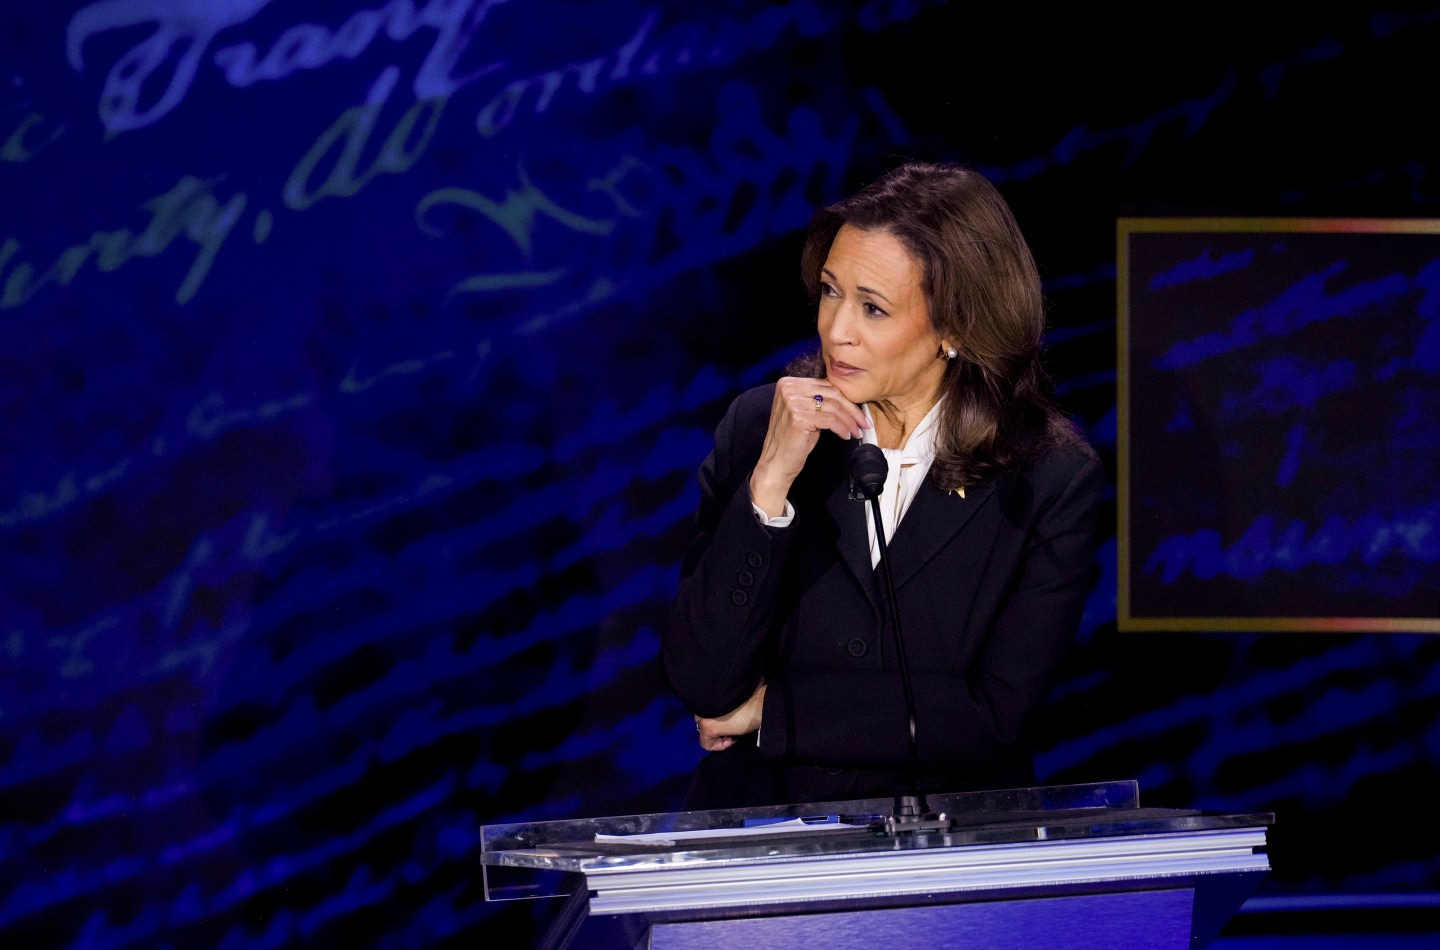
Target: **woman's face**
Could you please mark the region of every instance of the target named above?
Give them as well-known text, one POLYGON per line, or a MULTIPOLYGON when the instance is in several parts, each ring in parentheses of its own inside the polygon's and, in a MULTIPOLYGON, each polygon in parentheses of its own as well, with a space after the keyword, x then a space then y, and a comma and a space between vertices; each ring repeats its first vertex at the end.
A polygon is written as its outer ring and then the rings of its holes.
POLYGON ((821 273, 818 328, 828 378, 845 397, 855 403, 888 403, 903 413, 928 411, 937 399, 946 361, 938 356, 942 341, 932 326, 922 286, 922 267, 892 234, 878 230, 862 230, 846 224, 836 234, 821 273))

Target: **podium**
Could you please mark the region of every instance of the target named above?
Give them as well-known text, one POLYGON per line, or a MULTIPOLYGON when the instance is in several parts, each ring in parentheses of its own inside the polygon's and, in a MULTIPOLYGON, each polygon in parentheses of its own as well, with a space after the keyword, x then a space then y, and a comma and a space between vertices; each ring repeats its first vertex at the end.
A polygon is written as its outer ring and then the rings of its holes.
POLYGON ((1141 807, 1136 781, 928 795, 943 827, 929 831, 886 831, 894 801, 883 799, 482 826, 481 859, 486 900, 550 897, 564 901, 541 947, 625 947, 682 950, 705 947, 976 948, 1062 947, 1191 948, 1206 944, 1270 870, 1265 848, 1271 814, 1207 814, 1196 810, 1141 807))

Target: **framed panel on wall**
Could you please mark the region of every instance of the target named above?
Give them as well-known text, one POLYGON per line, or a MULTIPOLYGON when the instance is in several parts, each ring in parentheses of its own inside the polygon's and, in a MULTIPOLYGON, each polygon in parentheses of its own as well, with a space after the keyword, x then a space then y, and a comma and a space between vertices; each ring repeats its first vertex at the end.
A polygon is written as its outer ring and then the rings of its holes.
POLYGON ((1121 630, 1352 630, 1440 632, 1440 219, 1123 218, 1118 221, 1118 625, 1121 630))

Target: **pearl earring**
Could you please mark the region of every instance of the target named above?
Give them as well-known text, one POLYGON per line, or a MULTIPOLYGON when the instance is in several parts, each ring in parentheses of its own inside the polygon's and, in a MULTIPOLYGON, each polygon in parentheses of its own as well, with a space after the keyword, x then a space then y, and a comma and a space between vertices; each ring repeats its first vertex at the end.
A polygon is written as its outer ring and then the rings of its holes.
POLYGON ((948 360, 953 360, 957 358, 958 352, 955 347, 950 347, 945 350, 945 355, 948 360))

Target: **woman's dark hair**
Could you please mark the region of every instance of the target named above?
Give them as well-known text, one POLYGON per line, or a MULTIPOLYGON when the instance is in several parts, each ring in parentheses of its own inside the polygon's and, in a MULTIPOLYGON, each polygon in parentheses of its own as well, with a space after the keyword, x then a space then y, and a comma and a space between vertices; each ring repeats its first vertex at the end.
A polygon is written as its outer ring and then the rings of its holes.
MULTIPOLYGON (((802 277, 812 302, 818 301, 822 269, 834 238, 843 225, 894 235, 923 268, 922 287, 935 331, 960 352, 947 366, 941 386, 945 397, 930 475, 942 489, 973 485, 1018 466, 1051 446, 1078 440, 1078 432, 1053 404, 1053 385, 1040 360, 1045 316, 1040 281, 1033 257, 1007 204, 990 182, 976 171, 957 165, 910 163, 893 170, 851 196, 815 212, 809 224, 802 254, 802 277)), ((816 356, 794 366, 795 374, 823 375, 824 365, 816 356)))

